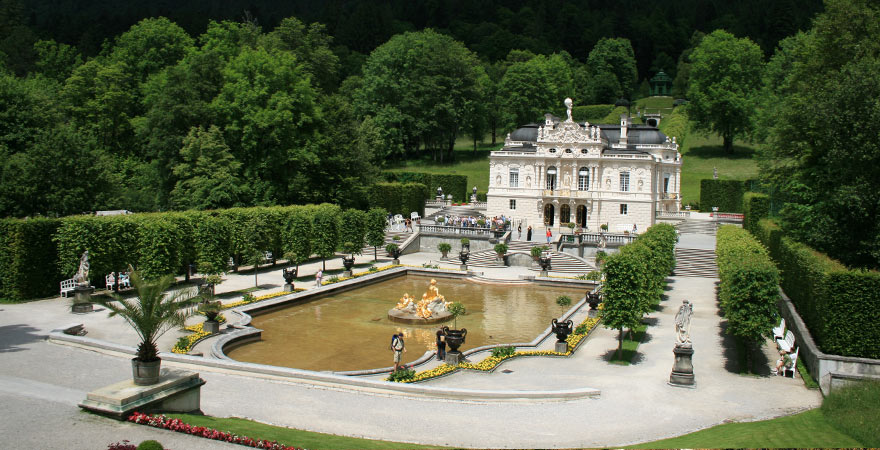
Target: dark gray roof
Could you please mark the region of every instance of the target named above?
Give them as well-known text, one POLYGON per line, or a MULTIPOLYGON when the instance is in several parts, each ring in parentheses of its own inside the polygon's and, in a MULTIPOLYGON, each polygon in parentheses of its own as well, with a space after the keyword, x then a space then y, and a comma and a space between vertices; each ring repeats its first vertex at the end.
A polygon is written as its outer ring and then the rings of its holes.
MULTIPOLYGON (((656 128, 645 125, 633 125, 628 128, 628 137, 627 141, 628 145, 639 145, 662 144, 666 141, 667 137, 656 128)), ((620 125, 600 125, 601 133, 603 137, 613 144, 619 142, 620 136, 620 125)))
POLYGON ((534 123, 530 123, 518 129, 511 133, 510 138, 513 141, 520 141, 535 142, 537 141, 538 131, 539 125, 534 123))

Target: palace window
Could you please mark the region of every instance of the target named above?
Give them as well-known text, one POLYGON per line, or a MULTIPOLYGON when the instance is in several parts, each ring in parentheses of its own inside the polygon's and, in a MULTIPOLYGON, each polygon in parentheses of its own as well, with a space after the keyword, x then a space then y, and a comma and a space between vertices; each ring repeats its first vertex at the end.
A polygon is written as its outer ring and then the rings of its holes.
POLYGON ((589 169, 586 167, 580 167, 578 174, 578 190, 583 191, 589 190, 589 169))
POLYGON ((628 213, 628 205, 626 204, 620 204, 620 215, 627 215, 628 213))
POLYGON ((549 148, 549 153, 556 153, 556 149, 555 148, 551 148, 550 150, 549 148))
POLYGON ((569 147, 569 149, 565 149, 565 153, 570 154, 572 153, 572 151, 569 147))
POLYGON ((620 191, 624 192, 628 192, 629 190, 630 173, 628 172, 621 172, 619 176, 620 190, 620 191))
POLYGON ((509 209, 511 210, 515 210, 516 208, 516 201, 515 199, 511 199, 509 202, 509 209))
POLYGON ((546 184, 546 189, 553 190, 556 188, 556 182, 557 170, 555 166, 551 166, 547 169, 546 184))
POLYGON ((518 177, 519 173, 518 168, 511 168, 509 172, 509 186, 512 187, 518 187, 518 177))

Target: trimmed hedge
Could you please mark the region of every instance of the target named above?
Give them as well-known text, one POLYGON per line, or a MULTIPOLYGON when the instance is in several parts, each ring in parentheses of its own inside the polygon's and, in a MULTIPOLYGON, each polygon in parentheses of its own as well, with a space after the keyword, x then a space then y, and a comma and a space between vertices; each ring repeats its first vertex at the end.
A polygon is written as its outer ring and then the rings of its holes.
MULTIPOLYGON (((467 177, 463 175, 437 174, 417 172, 384 172, 384 176, 388 182, 410 183, 421 183, 427 187, 427 192, 422 200, 434 199, 438 187, 442 187, 444 195, 452 194, 454 202, 465 202, 469 201, 471 193, 467 184, 467 177)), ((372 203, 371 206, 377 206, 372 203)))
POLYGON ((736 213, 743 213, 743 196, 746 191, 747 182, 740 180, 727 180, 701 179, 700 202, 701 210, 710 211, 712 207, 719 206, 719 212, 736 213))
POLYGON ((371 186, 369 194, 369 200, 371 208, 382 208, 393 214, 401 214, 408 218, 411 212, 416 211, 421 215, 424 215, 424 202, 428 195, 429 189, 425 184, 419 183, 378 182, 371 186))
POLYGON ((689 124, 687 110, 686 106, 679 106, 674 108, 671 114, 663 117, 659 126, 660 131, 671 138, 676 136, 676 142, 682 149, 689 134, 689 124))
POLYGON ((604 117, 596 121, 596 123, 601 124, 620 124, 620 114, 628 114, 628 110, 625 106, 620 106, 613 109, 604 117))
POLYGON ((611 113, 615 106, 611 104, 597 104, 593 105, 576 106, 572 108, 572 119, 577 122, 582 122, 586 121, 591 123, 598 122, 602 120, 611 113))
POLYGON ((779 296, 778 292, 779 278, 778 270, 771 260, 767 251, 751 234, 739 227, 727 225, 719 228, 716 237, 716 250, 720 281, 719 298, 722 311, 728 322, 727 332, 737 337, 747 344, 756 346, 761 344, 765 338, 772 338, 772 329, 777 319, 776 304, 779 296))
POLYGON ((21 301, 29 299, 57 295, 59 283, 64 278, 58 270, 56 263, 57 247, 53 238, 61 222, 56 219, 34 218, 36 219, 12 219, 0 220, 0 297, 12 301, 21 301))
POLYGON ((746 192, 743 197, 743 228, 755 235, 757 234, 758 222, 763 219, 769 216, 770 208, 770 197, 764 194, 753 192, 746 192))
POLYGON ((755 235, 769 248, 771 256, 782 272, 782 288, 794 304, 820 349, 829 354, 880 359, 880 323, 876 319, 876 314, 880 309, 880 273, 874 271, 852 270, 835 260, 785 236, 778 226, 768 218, 759 221, 755 235))

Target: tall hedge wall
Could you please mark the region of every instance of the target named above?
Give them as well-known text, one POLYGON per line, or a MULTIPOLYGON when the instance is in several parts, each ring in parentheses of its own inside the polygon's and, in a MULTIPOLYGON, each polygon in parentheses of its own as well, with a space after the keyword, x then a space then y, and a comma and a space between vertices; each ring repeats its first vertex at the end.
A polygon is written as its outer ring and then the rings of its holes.
POLYGON ((614 105, 610 104, 598 104, 594 105, 590 105, 576 106, 572 108, 572 119, 577 122, 582 122, 586 121, 591 123, 597 123, 609 115, 614 108, 614 105))
POLYGON ((739 227, 727 225, 719 228, 716 238, 716 250, 720 281, 719 296, 720 304, 724 315, 728 320, 727 332, 752 345, 758 345, 766 338, 772 338, 771 331, 777 318, 776 303, 778 296, 779 274, 766 249, 751 234, 739 227))
POLYGON ((752 192, 746 192, 743 197, 743 227, 754 235, 757 234, 758 222, 762 219, 768 217, 770 210, 770 197, 764 194, 752 192))
POLYGON ((435 195, 438 187, 442 187, 444 195, 452 194, 455 202, 464 202, 469 200, 470 196, 470 192, 467 185, 467 177, 463 175, 437 174, 417 172, 383 172, 387 182, 412 183, 420 183, 426 186, 427 190, 425 196, 422 200, 432 199, 435 195))
POLYGON ((21 301, 29 299, 57 295, 59 288, 59 283, 63 278, 56 264, 57 247, 52 238, 61 223, 56 219, 35 218, 37 219, 9 219, 0 221, 0 297, 13 301, 21 301))
POLYGON ((379 182, 371 186, 369 194, 369 198, 370 206, 374 208, 382 208, 393 214, 401 214, 408 218, 412 211, 418 211, 420 215, 424 215, 424 202, 427 197, 429 191, 425 184, 417 183, 379 182))
POLYGON ((758 222, 756 235, 770 249, 770 254, 780 269, 782 278, 781 286, 794 304, 820 349, 829 354, 880 359, 880 321, 876 320, 877 311, 880 311, 880 273, 873 271, 852 270, 823 254, 785 236, 776 224, 767 218, 758 222))
POLYGON ((704 179, 701 181, 700 202, 700 206, 703 211, 711 211, 712 207, 719 206, 719 212, 736 213, 743 213, 743 196, 746 191, 747 182, 740 180, 726 180, 704 179))
POLYGON ((678 144, 683 147, 689 135, 689 124, 686 106, 679 106, 674 108, 671 114, 663 117, 659 126, 659 128, 663 133, 671 138, 675 137, 678 144))

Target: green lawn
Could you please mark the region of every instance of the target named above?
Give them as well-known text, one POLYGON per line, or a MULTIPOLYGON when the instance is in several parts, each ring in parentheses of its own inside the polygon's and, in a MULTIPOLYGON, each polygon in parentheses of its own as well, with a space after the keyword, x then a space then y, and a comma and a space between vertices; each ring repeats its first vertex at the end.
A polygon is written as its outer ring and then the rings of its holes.
POLYGON ((700 180, 713 178, 713 168, 717 167, 719 179, 732 179, 743 180, 756 177, 758 173, 757 162, 753 159, 755 147, 742 141, 734 141, 734 153, 730 155, 726 154, 722 147, 722 139, 716 135, 708 136, 697 134, 692 131, 681 151, 683 159, 681 192, 684 204, 699 202, 700 190, 700 180))
POLYGON ((178 418, 191 425, 208 427, 257 439, 276 441, 285 445, 318 450, 325 449, 331 450, 340 449, 408 449, 441 448, 394 442, 353 438, 305 431, 269 425, 240 418, 219 418, 208 416, 185 414, 167 414, 168 417, 178 418))
POLYGON ((489 181, 489 151, 500 149, 503 144, 504 137, 499 135, 495 146, 489 144, 490 140, 478 145, 476 154, 473 150, 473 142, 466 138, 459 138, 456 142, 454 162, 441 164, 433 161, 429 157, 407 161, 391 166, 387 170, 396 172, 405 171, 411 171, 444 174, 465 175, 468 179, 468 188, 476 186, 479 192, 487 192, 489 181))
POLYGON ((864 445, 833 427, 819 409, 814 409, 802 413, 770 420, 754 422, 724 424, 678 437, 634 445, 626 448, 781 448, 785 447, 806 448, 819 448, 864 447, 864 445))
POLYGON ((671 111, 674 99, 669 96, 657 96, 655 97, 648 97, 637 100, 635 105, 643 110, 647 108, 648 112, 651 113, 657 112, 657 110, 665 110, 664 113, 671 111))

